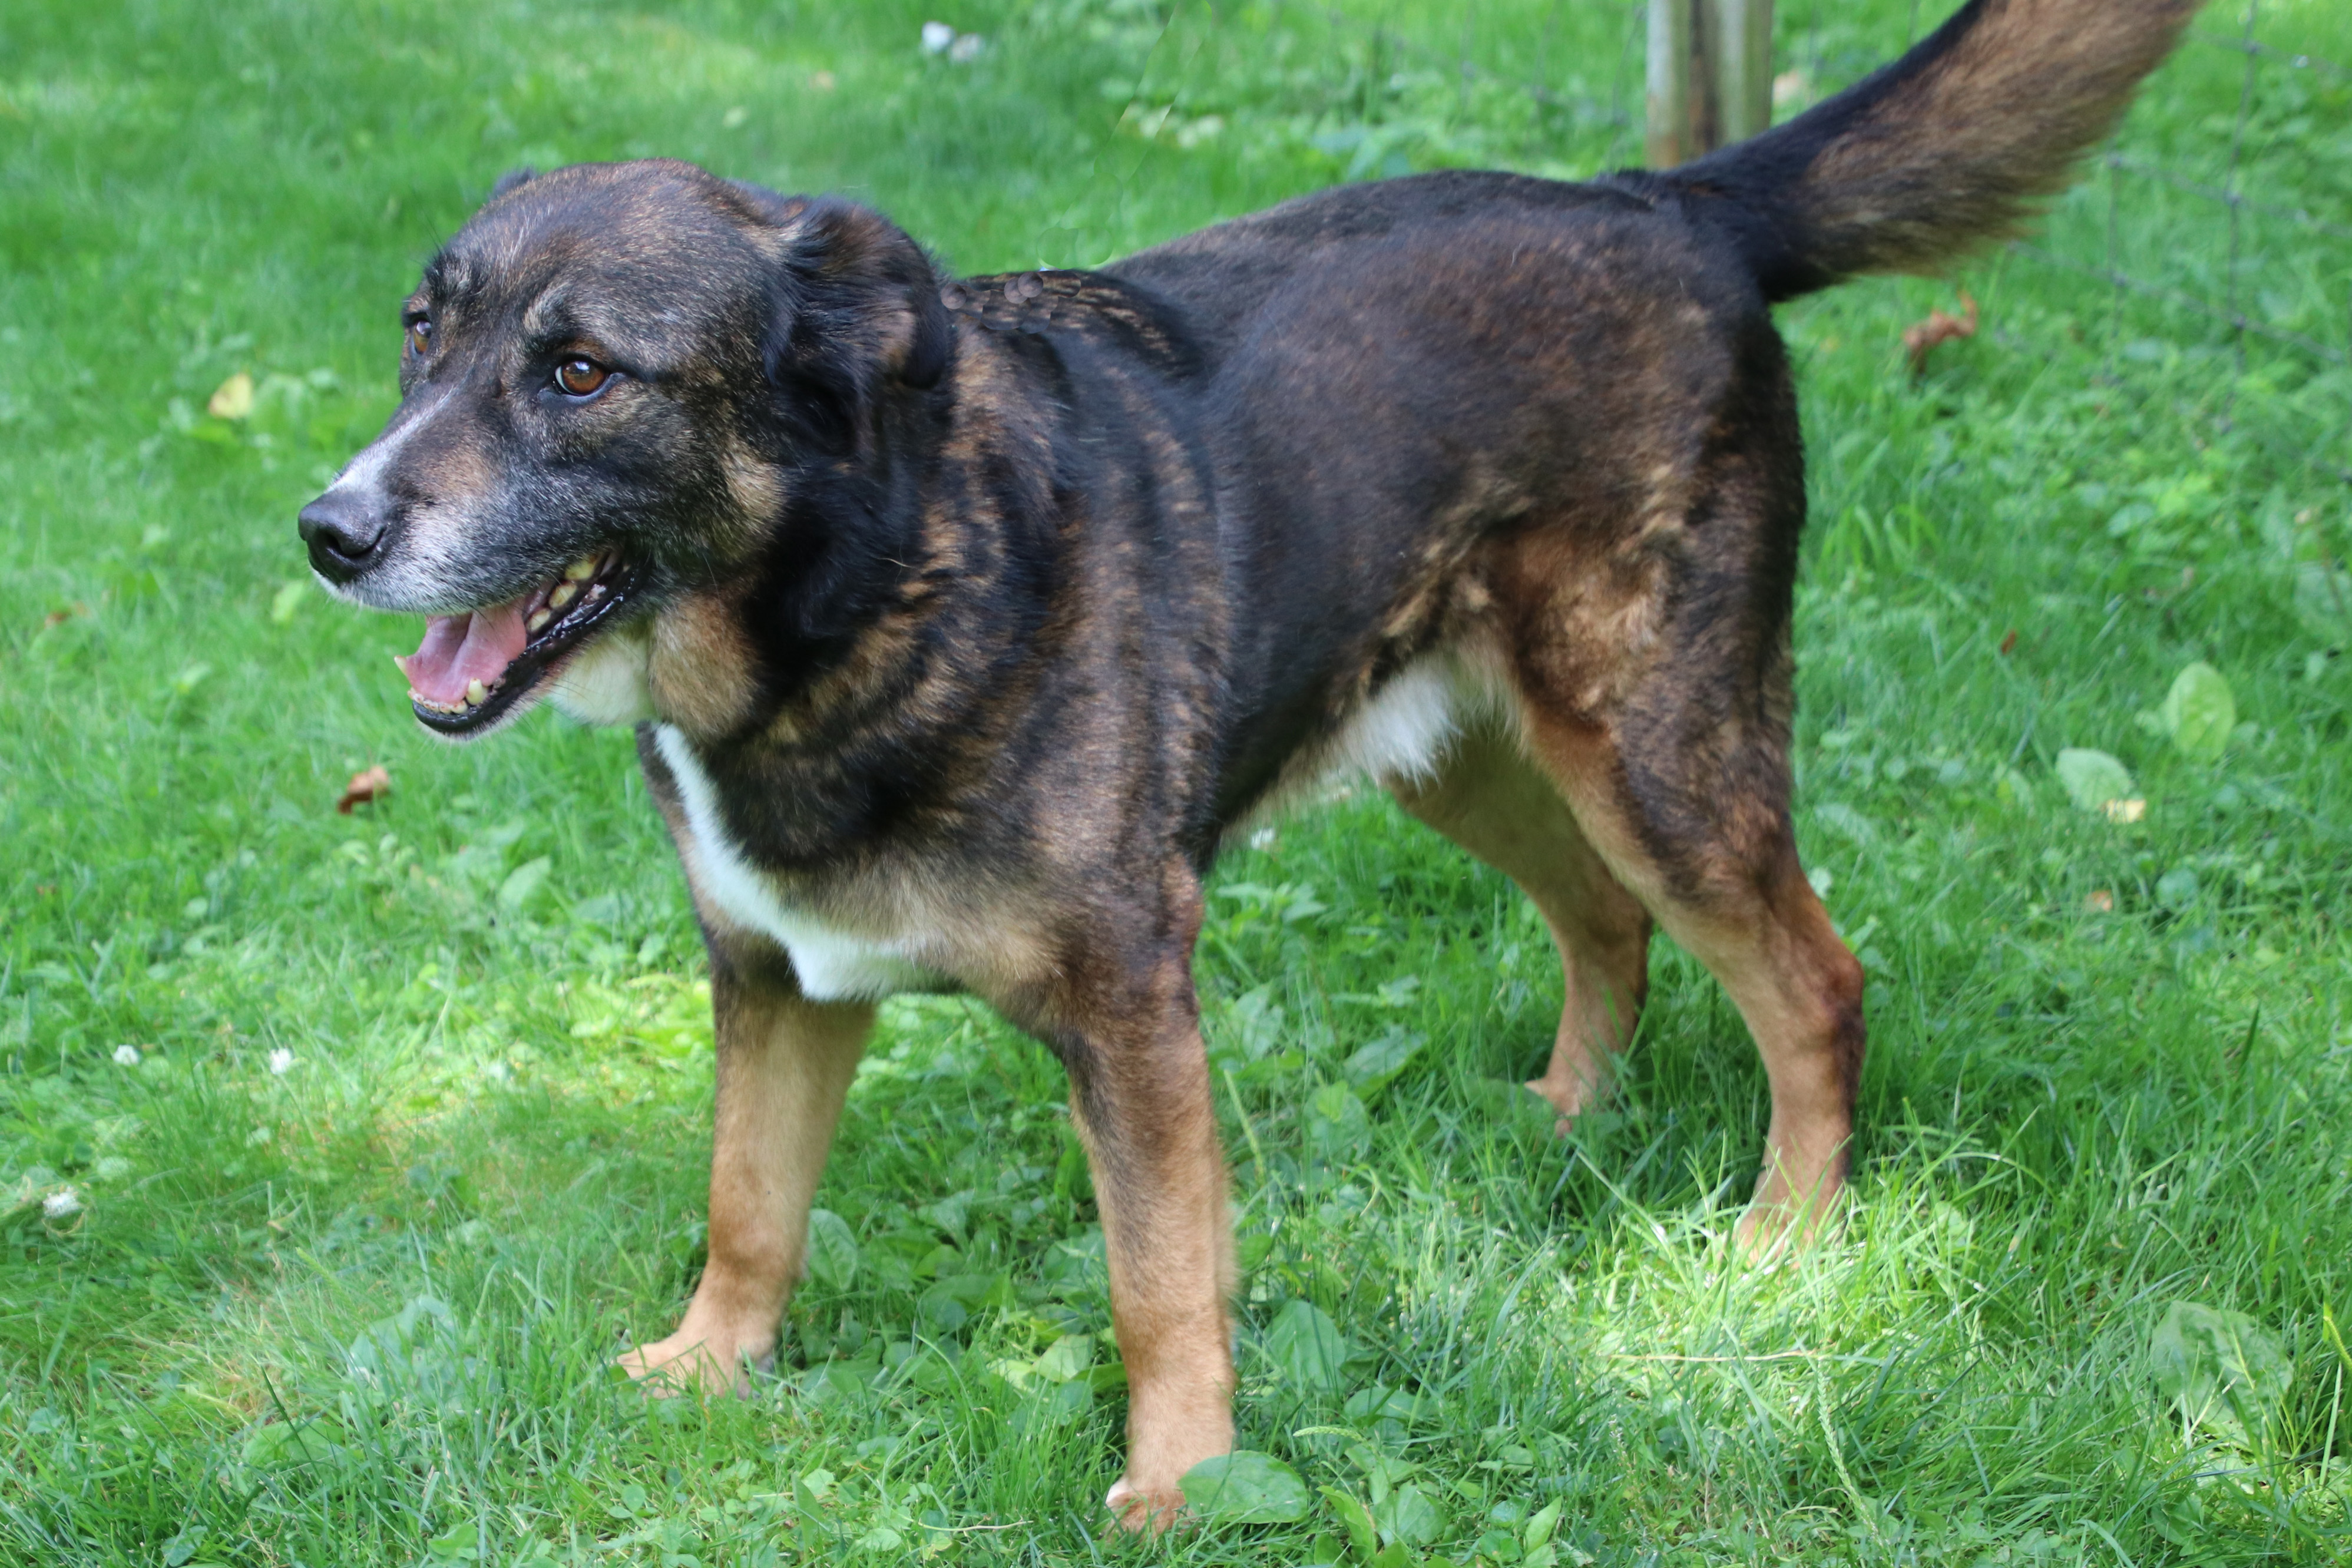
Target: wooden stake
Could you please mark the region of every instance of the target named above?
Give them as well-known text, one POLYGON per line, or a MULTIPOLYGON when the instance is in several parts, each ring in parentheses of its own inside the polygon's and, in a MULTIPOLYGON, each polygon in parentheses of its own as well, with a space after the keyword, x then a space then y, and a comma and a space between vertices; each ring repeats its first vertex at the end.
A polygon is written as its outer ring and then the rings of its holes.
POLYGON ((1720 49, 1717 63, 1719 145, 1740 141, 1769 129, 1772 112, 1772 0, 1714 0, 1720 49))
POLYGON ((1696 13, 1703 0, 1650 0, 1647 38, 1645 156, 1650 168, 1668 168, 1687 161, 1696 150, 1693 134, 1692 69, 1696 13))
POLYGON ((1771 0, 1649 0, 1646 154, 1651 167, 1671 167, 1769 128, 1771 113, 1771 0))

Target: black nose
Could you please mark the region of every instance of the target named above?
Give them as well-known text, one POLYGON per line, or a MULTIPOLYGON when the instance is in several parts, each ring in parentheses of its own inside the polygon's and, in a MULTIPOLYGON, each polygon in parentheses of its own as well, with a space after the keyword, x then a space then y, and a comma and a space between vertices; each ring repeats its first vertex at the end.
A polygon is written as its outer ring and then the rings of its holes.
POLYGON ((366 570, 386 530, 382 510, 356 490, 331 489, 302 509, 299 515, 299 528, 314 569, 331 582, 346 583, 366 570))

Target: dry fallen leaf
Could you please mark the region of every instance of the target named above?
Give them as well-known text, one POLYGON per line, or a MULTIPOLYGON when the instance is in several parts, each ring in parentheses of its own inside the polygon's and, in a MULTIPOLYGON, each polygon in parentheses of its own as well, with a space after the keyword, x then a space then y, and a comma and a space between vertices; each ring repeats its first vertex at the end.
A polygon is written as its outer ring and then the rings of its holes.
POLYGON ((350 815, 357 805, 374 801, 388 793, 391 782, 387 772, 380 763, 353 775, 337 804, 336 809, 340 814, 350 815))
POLYGON ((1964 289, 1958 293, 1964 314, 1957 319, 1936 307, 1926 319, 1903 331, 1902 339, 1914 377, 1924 374, 1930 351, 1946 341, 1973 337, 1979 325, 1979 306, 1971 295, 1964 289))
POLYGON ((2119 824, 2137 823, 2144 819, 2147 805, 2145 798, 2134 797, 2108 800, 2103 803, 2102 809, 2110 821, 2119 824))
POLYGON ((2007 630, 1999 646, 2000 655, 2006 657, 2012 653, 2019 640, 2020 634, 2016 628, 2012 627, 2007 630))
POLYGON ((42 630, 53 629, 71 619, 81 616, 87 616, 89 613, 88 605, 80 602, 75 602, 68 606, 49 612, 43 617, 42 630))
POLYGON ((2095 913, 2108 913, 2113 911, 2115 905, 2114 896, 2111 890, 2103 889, 2093 890, 2084 900, 2085 910, 2095 913))
POLYGON ((252 413, 255 402, 255 382, 249 374, 240 371, 231 375, 217 387, 207 402, 207 412, 214 416, 234 421, 246 419, 252 413))

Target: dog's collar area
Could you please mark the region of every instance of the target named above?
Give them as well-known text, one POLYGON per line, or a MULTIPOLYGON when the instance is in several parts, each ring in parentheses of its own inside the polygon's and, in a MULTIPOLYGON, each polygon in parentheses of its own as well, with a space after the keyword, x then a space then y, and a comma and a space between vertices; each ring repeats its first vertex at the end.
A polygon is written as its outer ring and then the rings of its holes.
POLYGON ((570 654, 620 611, 636 585, 639 572, 614 550, 575 561, 560 574, 522 597, 458 616, 433 617, 418 653, 397 661, 411 679, 411 709, 421 724, 440 734, 460 737, 488 729, 516 710, 570 654), (516 649, 492 674, 486 667, 509 646, 516 649))

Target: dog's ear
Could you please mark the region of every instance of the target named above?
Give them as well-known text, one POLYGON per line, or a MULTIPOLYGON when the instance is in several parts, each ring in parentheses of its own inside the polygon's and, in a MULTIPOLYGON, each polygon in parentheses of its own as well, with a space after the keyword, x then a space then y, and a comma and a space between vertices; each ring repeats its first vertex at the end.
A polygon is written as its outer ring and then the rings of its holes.
POLYGON ((843 201, 772 197, 783 239, 779 284, 764 359, 769 380, 783 395, 789 416, 826 449, 843 453, 855 449, 882 400, 908 390, 919 392, 935 385, 946 370, 954 341, 938 273, 929 257, 908 235, 877 213, 843 201))
POLYGON ((487 199, 494 201, 537 178, 538 171, 530 166, 521 166, 502 174, 494 184, 487 199))

